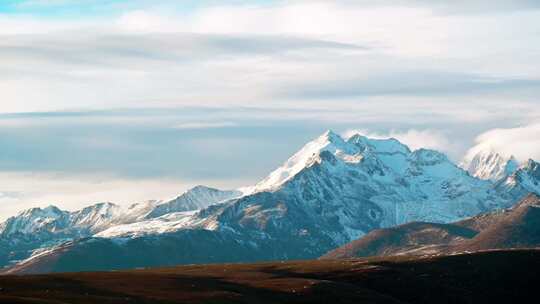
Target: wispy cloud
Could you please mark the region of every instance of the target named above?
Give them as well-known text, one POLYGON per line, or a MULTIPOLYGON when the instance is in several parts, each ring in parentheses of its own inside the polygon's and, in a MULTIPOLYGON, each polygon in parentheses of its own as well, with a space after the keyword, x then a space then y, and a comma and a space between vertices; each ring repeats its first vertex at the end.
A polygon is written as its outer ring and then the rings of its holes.
MULTIPOLYGON (((519 11, 512 15, 475 16, 435 15, 428 1, 405 1, 392 5, 371 5, 367 3, 306 1, 258 4, 234 3, 205 3, 189 11, 163 10, 148 2, 115 6, 116 14, 89 16, 75 19, 34 17, 27 15, 0 16, 0 62, 2 99, 11 101, 2 111, 36 111, 83 108, 140 107, 202 105, 217 106, 251 104, 262 106, 352 98, 358 100, 367 96, 427 96, 438 99, 454 95, 454 102, 467 102, 471 96, 506 93, 514 100, 528 98, 536 94, 540 75, 532 62, 539 61, 538 53, 531 50, 539 44, 534 29, 540 13, 535 11, 519 11), (530 25, 517 28, 516 24, 530 25)), ((76 5, 69 2, 53 2, 48 5, 76 5)), ((160 2, 165 5, 175 7, 173 2, 160 2)))
POLYGON ((483 133, 476 138, 476 145, 468 151, 465 157, 467 159, 471 159, 478 153, 482 151, 490 151, 499 153, 503 155, 516 157, 518 160, 523 162, 529 159, 534 159, 540 162, 540 137, 538 136, 540 133, 540 123, 534 123, 532 124, 510 128, 496 128, 483 133))

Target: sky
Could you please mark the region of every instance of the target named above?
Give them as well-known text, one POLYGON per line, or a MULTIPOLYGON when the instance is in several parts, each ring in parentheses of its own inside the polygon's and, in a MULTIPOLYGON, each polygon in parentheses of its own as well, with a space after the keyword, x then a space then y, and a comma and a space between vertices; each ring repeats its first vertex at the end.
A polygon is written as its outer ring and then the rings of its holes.
POLYGON ((473 0, 317 1, 103 0, 1 0, 0 5, 0 215, 0 220, 28 207, 54 204, 70 211, 101 200, 129 204, 151 199, 169 199, 198 183, 226 189, 255 184, 308 141, 329 129, 344 135, 356 132, 378 137, 395 137, 414 148, 427 147, 445 152, 457 163, 477 149, 493 149, 525 160, 540 157, 540 1, 473 0))

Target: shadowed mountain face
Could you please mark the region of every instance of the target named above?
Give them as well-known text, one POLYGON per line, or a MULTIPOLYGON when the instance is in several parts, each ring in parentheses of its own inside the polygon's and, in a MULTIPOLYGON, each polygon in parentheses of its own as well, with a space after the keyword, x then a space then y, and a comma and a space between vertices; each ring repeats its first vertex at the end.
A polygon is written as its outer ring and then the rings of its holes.
POLYGON ((322 257, 323 259, 346 258, 372 256, 440 254, 456 252, 511 248, 529 248, 540 247, 540 199, 537 195, 531 194, 512 208, 478 216, 462 221, 446 225, 431 223, 411 223, 388 229, 376 230, 361 238, 328 253, 322 257))
POLYGON ((54 274, 35 276, 0 276, 0 303, 83 303, 150 303, 154 304, 189 303, 394 303, 530 303, 536 292, 535 288, 540 282, 540 250, 511 250, 426 258, 401 257, 343 260, 318 260, 297 262, 249 264, 231 264, 188 266, 119 272, 54 274))

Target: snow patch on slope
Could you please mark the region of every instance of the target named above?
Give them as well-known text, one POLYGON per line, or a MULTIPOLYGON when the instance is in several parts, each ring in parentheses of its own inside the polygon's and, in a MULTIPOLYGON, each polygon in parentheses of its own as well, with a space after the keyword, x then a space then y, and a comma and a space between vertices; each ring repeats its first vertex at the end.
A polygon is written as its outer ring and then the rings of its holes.
POLYGON ((159 234, 173 232, 187 227, 194 224, 193 215, 198 211, 189 211, 187 212, 180 212, 172 213, 159 217, 128 224, 114 226, 94 235, 95 237, 110 238, 133 238, 151 234, 159 234))

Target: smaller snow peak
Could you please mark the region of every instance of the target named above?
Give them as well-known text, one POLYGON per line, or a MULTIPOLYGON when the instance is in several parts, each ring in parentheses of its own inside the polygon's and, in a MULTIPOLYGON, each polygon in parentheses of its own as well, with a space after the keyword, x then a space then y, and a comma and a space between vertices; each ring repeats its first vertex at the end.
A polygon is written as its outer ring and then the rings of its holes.
MULTIPOLYGON (((314 140, 305 145, 301 151, 307 147, 311 147, 316 148, 312 150, 321 150, 328 146, 334 147, 338 150, 347 150, 347 143, 341 136, 330 130, 328 130, 314 140)), ((317 151, 313 151, 313 155, 317 151)))
POLYGON ((16 216, 8 218, 2 225, 1 233, 5 236, 11 235, 15 233, 19 233, 30 234, 44 229, 52 231, 62 228, 69 214, 69 212, 61 210, 53 205, 43 208, 33 208, 25 210, 17 214, 16 216))
POLYGON ((364 152, 371 146, 368 144, 369 140, 368 138, 364 136, 359 134, 355 134, 348 139, 347 142, 355 145, 359 147, 363 153, 364 152))
POLYGON ((50 205, 42 209, 42 208, 37 207, 25 210, 22 211, 18 213, 16 217, 42 217, 53 218, 61 216, 64 212, 57 207, 53 205, 50 205))
POLYGON ((109 208, 117 207, 118 206, 110 202, 101 202, 99 203, 95 203, 95 204, 85 208, 85 209, 88 208, 98 209, 109 208))
POLYGON ((234 190, 221 190, 204 186, 196 186, 171 201, 160 203, 152 207, 152 208, 144 217, 148 219, 160 217, 170 213, 181 212, 185 212, 203 209, 213 205, 223 203, 229 200, 242 196, 242 192, 234 190))
POLYGON ((114 209, 119 209, 120 207, 112 203, 108 202, 103 202, 101 203, 97 203, 93 205, 84 208, 78 212, 74 212, 77 213, 85 214, 92 213, 99 213, 104 214, 109 213, 114 209))
POLYGON ((217 189, 209 187, 202 185, 198 185, 192 188, 185 192, 194 192, 211 191, 217 191, 217 189))
POLYGON ((203 200, 211 198, 213 200, 217 198, 233 196, 238 196, 240 192, 231 190, 222 190, 202 185, 198 185, 188 190, 175 199, 189 198, 193 198, 197 200, 203 200))
POLYGON ((530 158, 526 163, 522 164, 516 172, 506 178, 502 184, 506 191, 508 189, 514 191, 517 189, 523 195, 529 193, 533 193, 540 194, 540 164, 530 158))
POLYGON ((499 181, 512 174, 519 168, 519 162, 512 156, 506 156, 489 149, 485 150, 482 150, 475 154, 468 156, 463 163, 462 167, 468 171, 470 175, 482 179, 494 181, 499 181))
POLYGON ((420 165, 432 165, 439 164, 445 162, 449 162, 449 161, 448 157, 444 154, 440 152, 434 150, 428 149, 420 149, 416 150, 412 153, 411 158, 414 162, 420 165))
POLYGON ((348 139, 347 142, 356 146, 363 152, 388 153, 395 153, 410 154, 411 152, 408 146, 405 145, 396 139, 394 138, 379 139, 377 138, 369 138, 360 134, 355 134, 348 139))
POLYGON ((50 212, 59 213, 62 211, 59 208, 53 205, 48 205, 50 206, 45 207, 43 210, 47 212, 50 212))
POLYGON ((334 143, 339 142, 339 143, 344 142, 343 138, 339 135, 331 130, 327 130, 318 138, 322 138, 325 139, 329 142, 330 142, 334 143))
POLYGON ((222 190, 202 185, 198 185, 183 193, 180 197, 177 197, 177 199, 183 196, 193 196, 201 198, 199 197, 213 196, 217 197, 234 196, 239 196, 241 192, 234 190, 222 190))
POLYGON ((539 163, 532 159, 529 159, 525 164, 523 168, 529 171, 534 171, 539 169, 540 165, 539 163))
POLYGON ((523 165, 522 170, 525 172, 533 178, 540 182, 540 163, 537 162, 532 159, 530 159, 523 165))

